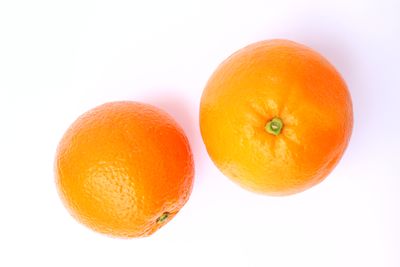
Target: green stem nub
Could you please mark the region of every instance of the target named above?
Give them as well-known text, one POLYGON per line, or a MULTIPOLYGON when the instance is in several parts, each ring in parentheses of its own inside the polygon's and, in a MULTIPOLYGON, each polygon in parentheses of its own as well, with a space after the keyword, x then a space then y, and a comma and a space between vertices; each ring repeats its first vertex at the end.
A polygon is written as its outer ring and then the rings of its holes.
POLYGON ((169 217, 170 213, 169 212, 165 212, 157 219, 157 223, 161 223, 163 222, 169 217))
POLYGON ((274 117, 273 119, 268 122, 265 126, 265 129, 267 132, 276 136, 279 135, 282 130, 283 126, 283 123, 281 119, 277 117, 274 117))

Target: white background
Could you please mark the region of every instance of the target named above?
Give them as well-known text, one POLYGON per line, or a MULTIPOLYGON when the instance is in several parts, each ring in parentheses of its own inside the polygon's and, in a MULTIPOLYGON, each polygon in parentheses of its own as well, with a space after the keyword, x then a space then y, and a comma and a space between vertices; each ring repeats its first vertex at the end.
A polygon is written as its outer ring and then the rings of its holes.
POLYGON ((199 1, 42 1, 0 0, 0 258, 0 266, 319 266, 400 266, 400 103, 400 2, 396 0, 361 0, 199 1), (252 42, 272 38, 288 38, 305 44, 324 54, 339 70, 347 82, 353 98, 355 117, 355 127, 350 145, 338 167, 323 183, 301 194, 280 198, 257 195, 243 190, 222 175, 210 161, 200 136, 198 122, 199 99, 206 81, 219 63, 236 50, 252 42), (59 201, 54 183, 53 172, 54 153, 59 140, 66 129, 80 114, 93 107, 111 100, 137 100, 157 105, 173 115, 186 131, 190 140, 196 163, 196 182, 190 200, 177 217, 150 238, 125 240, 114 239, 92 232, 72 219, 59 201))

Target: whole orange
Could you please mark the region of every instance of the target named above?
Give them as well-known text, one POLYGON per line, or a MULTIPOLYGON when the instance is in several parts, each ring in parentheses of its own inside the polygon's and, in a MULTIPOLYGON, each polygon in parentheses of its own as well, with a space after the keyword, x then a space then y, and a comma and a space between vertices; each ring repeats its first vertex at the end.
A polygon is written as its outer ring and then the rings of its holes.
POLYGON ((200 126, 203 139, 210 157, 222 172, 243 187, 256 192, 272 195, 287 195, 302 191, 322 181, 332 170, 339 161, 347 146, 351 135, 353 122, 352 103, 346 84, 332 65, 322 56, 306 46, 287 40, 268 40, 249 45, 233 54, 220 65, 209 80, 203 93, 200 106, 200 126))
POLYGON ((82 223, 96 231, 117 237, 138 237, 150 235, 174 217, 187 201, 192 190, 194 171, 193 159, 187 139, 181 127, 166 113, 150 105, 129 101, 106 103, 87 112, 81 116, 72 124, 63 137, 58 147, 55 163, 56 183, 65 205, 73 216, 82 223))

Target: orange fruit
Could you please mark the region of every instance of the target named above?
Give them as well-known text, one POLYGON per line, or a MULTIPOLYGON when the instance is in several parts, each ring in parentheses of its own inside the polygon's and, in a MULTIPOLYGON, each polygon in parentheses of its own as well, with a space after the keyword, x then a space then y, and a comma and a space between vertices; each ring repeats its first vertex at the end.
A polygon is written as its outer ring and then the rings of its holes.
POLYGON ((224 174, 243 187, 256 192, 272 195, 287 195, 303 191, 320 182, 331 172, 342 156, 348 144, 353 124, 352 103, 346 84, 334 67, 322 56, 306 46, 287 40, 268 40, 249 45, 233 54, 221 64, 210 78, 202 95, 200 107, 200 125, 202 137, 211 159, 224 174))
POLYGON ((188 200, 193 185, 194 167, 191 151, 186 137, 181 127, 166 113, 150 105, 129 101, 106 103, 87 112, 81 116, 72 124, 63 137, 57 149, 55 164, 56 183, 63 202, 72 215, 80 222, 96 231, 116 237, 135 237, 148 236, 171 220, 188 200))

